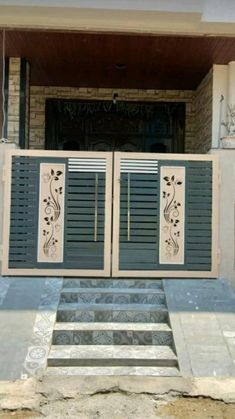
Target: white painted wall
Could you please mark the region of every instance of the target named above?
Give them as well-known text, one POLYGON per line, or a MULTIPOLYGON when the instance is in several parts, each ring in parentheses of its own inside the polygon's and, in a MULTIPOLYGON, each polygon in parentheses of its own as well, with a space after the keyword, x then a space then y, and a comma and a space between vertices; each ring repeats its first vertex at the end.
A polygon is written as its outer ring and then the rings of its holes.
POLYGON ((235 13, 234 0, 120 0, 16 0, 0 0, 0 27, 13 27, 46 28, 76 30, 93 30, 146 33, 190 34, 205 35, 235 35, 235 25, 231 25, 235 20, 235 13))
POLYGON ((235 289, 235 150, 228 149, 224 150, 212 150, 210 154, 216 154, 219 158, 219 164, 221 175, 221 182, 219 192, 219 247, 220 253, 219 276, 230 280, 230 281, 235 289))
POLYGON ((225 129, 221 125, 221 121, 226 119, 227 94, 227 81, 228 65, 213 65, 213 88, 212 111, 212 148, 217 148, 220 143, 220 137, 225 135, 225 129), (224 99, 220 102, 222 95, 224 99), (221 112, 219 111, 221 106, 221 112))
POLYGON ((212 105, 213 107, 212 114, 213 112, 212 133, 212 148, 217 148, 220 141, 219 138, 227 135, 225 127, 221 126, 221 122, 226 120, 227 113, 228 109, 228 105, 235 105, 235 62, 231 62, 227 65, 213 65, 213 101, 212 105), (220 104, 221 95, 224 99, 220 104))
POLYGON ((29 6, 52 7, 81 8, 90 9, 133 10, 153 11, 186 12, 193 12, 200 13, 203 9, 203 0, 155 0, 85 0, 18 0, 0 0, 0 5, 13 6, 29 6))

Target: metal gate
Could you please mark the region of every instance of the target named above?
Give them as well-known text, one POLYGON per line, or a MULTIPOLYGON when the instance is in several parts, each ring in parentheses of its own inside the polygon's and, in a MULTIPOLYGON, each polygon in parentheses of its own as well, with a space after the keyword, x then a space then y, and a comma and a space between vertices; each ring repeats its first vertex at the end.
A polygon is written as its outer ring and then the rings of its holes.
POLYGON ((216 157, 205 155, 138 154, 128 153, 88 152, 30 151, 6 151, 5 180, 3 252, 2 274, 7 275, 97 276, 132 277, 217 277, 217 223, 218 171, 216 157))

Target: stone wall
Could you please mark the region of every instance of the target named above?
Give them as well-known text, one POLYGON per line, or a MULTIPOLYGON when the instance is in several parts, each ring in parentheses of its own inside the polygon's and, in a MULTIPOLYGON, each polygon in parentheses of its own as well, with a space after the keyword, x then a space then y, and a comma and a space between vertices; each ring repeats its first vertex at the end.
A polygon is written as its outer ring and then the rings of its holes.
POLYGON ((9 75, 8 98, 8 117, 7 136, 8 140, 14 143, 19 144, 19 135, 20 103, 20 74, 21 58, 10 58, 9 63, 9 75))
POLYGON ((163 90, 113 89, 89 88, 49 87, 31 86, 30 103, 30 142, 29 147, 32 149, 44 149, 45 139, 45 102, 47 98, 68 99, 80 99, 109 100, 113 97, 113 93, 117 92, 120 100, 139 101, 151 101, 184 102, 186 105, 186 115, 185 138, 185 152, 190 153, 197 152, 197 144, 195 144, 194 129, 194 109, 193 105, 194 93, 193 91, 163 90))
POLYGON ((211 69, 209 73, 205 77, 197 88, 195 92, 194 100, 193 105, 195 112, 195 116, 194 120, 195 126, 195 130, 194 151, 198 153, 206 153, 210 150, 212 142, 212 107, 213 85, 213 70, 211 69))

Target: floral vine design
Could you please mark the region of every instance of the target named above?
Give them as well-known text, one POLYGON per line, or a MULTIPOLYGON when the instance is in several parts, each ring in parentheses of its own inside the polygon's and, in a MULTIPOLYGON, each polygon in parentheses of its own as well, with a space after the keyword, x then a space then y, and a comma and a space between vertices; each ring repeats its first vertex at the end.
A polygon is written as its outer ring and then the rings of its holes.
POLYGON ((50 195, 42 201, 46 204, 44 211, 47 216, 43 218, 49 228, 43 229, 43 235, 45 239, 43 246, 43 252, 48 258, 50 254, 53 259, 56 255, 56 244, 58 241, 55 237, 55 232, 60 231, 60 226, 57 222, 60 216, 61 210, 60 202, 59 201, 59 197, 62 193, 63 189, 62 187, 54 188, 54 182, 58 181, 60 176, 62 175, 62 171, 55 171, 51 169, 50 173, 45 173, 42 175, 44 184, 49 182, 50 195))
POLYGON ((178 239, 180 236, 180 232, 178 228, 180 222, 179 217, 180 213, 179 212, 179 208, 182 204, 175 199, 176 191, 177 186, 182 185, 183 182, 175 178, 174 175, 170 177, 166 176, 163 178, 166 183, 166 186, 171 189, 167 191, 163 191, 163 198, 165 201, 165 206, 163 212, 164 218, 167 224, 164 228, 164 231, 169 232, 169 237, 165 241, 166 245, 166 249, 168 258, 172 256, 176 256, 179 251, 179 246, 178 239))

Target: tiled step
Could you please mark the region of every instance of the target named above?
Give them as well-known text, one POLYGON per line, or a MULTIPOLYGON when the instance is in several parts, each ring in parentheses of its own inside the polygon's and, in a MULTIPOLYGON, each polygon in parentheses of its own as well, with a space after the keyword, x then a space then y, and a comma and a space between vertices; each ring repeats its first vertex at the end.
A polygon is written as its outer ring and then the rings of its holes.
POLYGON ((141 323, 113 323, 103 322, 105 323, 99 322, 95 323, 95 322, 91 323, 73 322, 60 322, 62 323, 57 322, 54 327, 54 331, 66 331, 64 330, 72 331, 76 330, 87 331, 92 330, 90 331, 97 330, 122 330, 124 329, 128 331, 139 331, 168 332, 172 331, 168 324, 164 323, 151 323, 147 324, 141 323))
POLYGON ((60 302, 71 303, 77 302, 78 303, 98 303, 131 304, 165 304, 165 296, 163 290, 158 288, 154 289, 148 289, 124 288, 126 289, 118 288, 80 288, 77 287, 73 288, 62 288, 60 302))
POLYGON ((168 318, 168 313, 166 308, 164 305, 148 304, 109 304, 105 303, 101 304, 89 304, 67 303, 61 303, 58 308, 57 313, 57 321, 60 322, 139 322, 143 323, 162 322, 167 322, 168 318))
POLYGON ((126 288, 130 289, 134 288, 138 289, 142 289, 146 288, 151 289, 155 289, 157 288, 162 289, 162 284, 161 280, 157 280, 133 279, 95 279, 85 278, 81 279, 75 278, 70 278, 66 277, 68 278, 64 278, 63 284, 64 288, 72 288, 76 287, 87 288, 126 288))
POLYGON ((149 325, 141 324, 128 324, 132 326, 128 328, 126 323, 66 323, 58 323, 54 329, 53 336, 53 344, 56 345, 167 345, 172 346, 173 342, 172 332, 168 325, 159 323, 149 325))
POLYGON ((48 358, 48 366, 68 366, 72 367, 79 366, 85 367, 98 366, 102 366, 106 367, 111 366, 135 366, 162 367, 160 366, 169 367, 177 367, 177 359, 175 354, 172 349, 167 346, 122 346, 124 345, 116 346, 108 346, 104 345, 94 346, 85 345, 75 346, 64 345, 66 346, 52 346, 48 358))
POLYGON ((56 376, 63 375, 86 376, 146 376, 169 377, 176 377, 180 376, 179 370, 174 367, 123 367, 107 367, 49 367, 47 370, 47 375, 56 376))
POLYGON ((161 280, 126 279, 65 278, 61 295, 60 302, 57 312, 57 322, 54 328, 52 345, 48 359, 48 375, 119 375, 167 376, 179 376, 177 357, 172 349, 174 344, 172 331, 168 324, 169 320, 164 291, 161 280))

